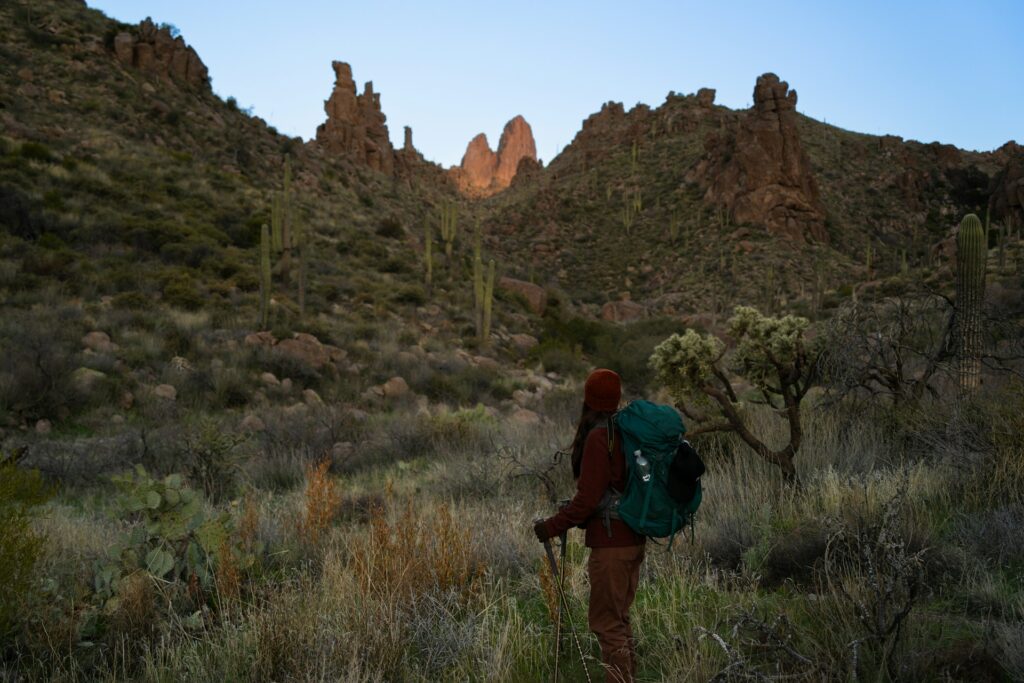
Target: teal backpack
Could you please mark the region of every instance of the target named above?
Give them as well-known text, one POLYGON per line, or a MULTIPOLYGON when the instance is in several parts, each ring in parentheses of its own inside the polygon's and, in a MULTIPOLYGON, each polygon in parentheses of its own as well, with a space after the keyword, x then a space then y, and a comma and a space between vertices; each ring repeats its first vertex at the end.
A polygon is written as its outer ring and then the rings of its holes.
POLYGON ((644 400, 637 400, 630 403, 612 417, 613 432, 610 438, 621 438, 628 472, 625 490, 620 493, 613 490, 608 492, 599 509, 607 518, 619 518, 637 533, 650 537, 674 539, 675 534, 687 525, 692 525, 694 515, 701 504, 702 492, 700 481, 704 466, 696 452, 684 439, 685 427, 679 413, 670 406, 657 404, 644 400))

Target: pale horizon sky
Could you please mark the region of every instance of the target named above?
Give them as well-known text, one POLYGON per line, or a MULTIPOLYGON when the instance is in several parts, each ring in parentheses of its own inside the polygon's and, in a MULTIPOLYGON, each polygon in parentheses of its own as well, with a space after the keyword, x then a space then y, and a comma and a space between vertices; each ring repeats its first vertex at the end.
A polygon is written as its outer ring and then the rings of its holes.
POLYGON ((669 91, 689 94, 704 86, 717 89, 716 102, 734 108, 748 107, 756 76, 772 70, 799 92, 798 111, 852 131, 950 143, 966 149, 991 150, 1012 139, 1024 143, 1024 42, 1018 34, 1024 23, 1024 0, 812 2, 808 0, 632 2, 526 0, 509 6, 466 0, 432 2, 297 0, 286 4, 269 0, 87 0, 88 5, 124 22, 135 23, 148 16, 177 26, 209 68, 216 94, 232 97, 282 132, 309 140, 325 117, 323 106, 333 87, 332 59, 351 63, 359 91, 368 79, 380 95, 393 143, 400 148, 405 124, 413 128, 415 146, 429 159, 448 166, 459 163, 469 139, 483 131, 494 148, 506 121, 521 113, 532 126, 539 156, 547 163, 572 140, 585 118, 608 101, 659 106, 669 91))

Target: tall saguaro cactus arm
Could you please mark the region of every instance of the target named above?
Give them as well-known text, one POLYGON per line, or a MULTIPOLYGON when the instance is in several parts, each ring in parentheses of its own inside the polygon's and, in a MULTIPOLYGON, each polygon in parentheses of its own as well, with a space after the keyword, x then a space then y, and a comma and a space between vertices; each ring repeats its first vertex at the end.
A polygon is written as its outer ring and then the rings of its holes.
POLYGON ((260 323, 261 329, 267 329, 269 320, 269 307, 271 284, 271 267, 270 263, 271 241, 270 231, 267 225, 263 224, 261 229, 259 271, 260 291, 260 323))
POLYGON ((980 383, 982 340, 982 312, 987 254, 987 236, 979 218, 974 214, 968 214, 961 222, 957 236, 956 339, 959 384, 961 392, 967 393, 974 392, 980 383))

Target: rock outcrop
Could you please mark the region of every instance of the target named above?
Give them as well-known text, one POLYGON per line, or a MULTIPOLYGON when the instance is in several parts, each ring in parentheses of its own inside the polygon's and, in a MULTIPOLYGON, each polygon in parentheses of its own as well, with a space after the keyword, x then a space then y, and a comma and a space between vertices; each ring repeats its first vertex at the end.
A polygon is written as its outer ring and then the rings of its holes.
POLYGON ((161 76, 192 87, 201 88, 209 88, 209 77, 207 69, 194 49, 186 44, 181 36, 173 36, 169 27, 158 27, 148 18, 132 31, 118 33, 114 38, 113 45, 115 56, 124 66, 136 68, 146 73, 161 76))
POLYGON ((994 177, 991 195, 991 203, 994 216, 1003 219, 1012 216, 1017 225, 1024 224, 1024 147, 1012 141, 1002 146, 996 153, 996 156, 1005 158, 1005 164, 1000 172, 994 177))
POLYGON ((825 228, 825 213, 820 201, 818 188, 799 138, 796 114, 797 93, 774 74, 768 73, 758 78, 754 90, 754 106, 740 118, 734 130, 710 134, 706 140, 704 157, 690 173, 689 179, 697 182, 704 192, 704 200, 727 209, 733 222, 763 227, 773 234, 798 242, 829 243, 829 236, 825 228))
POLYGON ((507 123, 500 138, 497 152, 492 151, 485 134, 478 134, 470 142, 459 167, 453 168, 451 174, 461 192, 470 196, 489 196, 509 187, 523 158, 537 162, 536 148, 531 127, 522 116, 516 116, 507 123))
POLYGON ((365 82, 363 94, 357 95, 350 64, 336 61, 332 63, 336 78, 333 92, 325 103, 326 121, 317 128, 316 142, 331 153, 350 156, 358 163, 391 176, 394 171, 394 151, 391 144, 385 116, 381 109, 380 94, 374 92, 372 82, 365 82))

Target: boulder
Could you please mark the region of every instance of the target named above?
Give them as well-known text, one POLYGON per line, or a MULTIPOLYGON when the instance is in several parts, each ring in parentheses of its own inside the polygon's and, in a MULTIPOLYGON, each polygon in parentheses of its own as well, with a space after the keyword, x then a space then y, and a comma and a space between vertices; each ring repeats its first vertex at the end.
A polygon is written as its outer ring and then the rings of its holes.
POLYGON ((526 281, 505 277, 501 277, 498 284, 501 289, 517 295, 521 296, 525 299, 529 309, 537 315, 542 315, 545 309, 547 301, 547 297, 546 290, 542 287, 526 281))
POLYGON ((107 375, 105 373, 85 367, 80 367, 71 373, 70 379, 73 388, 80 393, 87 394, 94 390, 99 383, 106 379, 107 375))
POLYGON ((696 92, 697 105, 703 108, 710 108, 713 106, 717 90, 709 88, 701 88, 696 92))
POLYGON ((486 356, 478 355, 472 357, 472 363, 478 367, 495 372, 500 371, 501 367, 500 363, 496 360, 486 356))
POLYGON ((410 388, 405 379, 399 376, 391 378, 381 386, 382 394, 384 397, 389 399, 398 398, 406 395, 410 392, 410 388))
POLYGON ((534 411, 524 408, 519 408, 512 412, 509 418, 510 421, 515 424, 530 427, 539 425, 541 422, 541 417, 534 411))
POLYGON ((245 432, 260 432, 265 431, 266 426, 263 420, 259 417, 253 414, 248 414, 239 422, 239 430, 245 432))
POLYGON ((292 339, 281 340, 273 348, 282 354, 316 369, 321 369, 331 362, 331 356, 329 350, 313 335, 302 333, 295 333, 292 339))
POLYGON ((246 335, 243 342, 245 346, 256 348, 262 347, 267 348, 273 347, 277 342, 276 338, 268 331, 261 331, 246 335))
POLYGON ((314 407, 323 406, 324 402, 318 393, 312 389, 308 388, 302 391, 302 396, 303 400, 308 406, 314 407))
POLYGON ((606 303, 601 310, 601 316, 603 320, 618 323, 634 321, 646 317, 646 308, 640 304, 632 301, 616 301, 606 303))
POLYGON ((537 338, 525 333, 519 333, 510 335, 510 340, 514 347, 521 352, 525 353, 528 352, 537 346, 539 342, 537 338))
POLYGON ((260 380, 264 385, 271 386, 279 386, 280 382, 278 378, 271 372, 263 372, 260 376, 260 380))
POLYGON ((171 401, 175 401, 177 393, 176 389, 173 385, 167 384, 159 384, 153 388, 153 395, 164 400, 171 401))
POLYGON ((333 444, 330 450, 330 458, 333 463, 337 464, 345 462, 355 454, 355 445, 351 442, 338 442, 333 444))
POLYGON ((101 331, 91 331, 81 338, 81 342, 84 347, 98 353, 113 353, 118 350, 118 346, 112 342, 108 334, 101 331))
POLYGON ((41 435, 45 435, 51 433, 52 425, 50 421, 45 419, 41 419, 36 422, 35 427, 35 432, 41 435))

